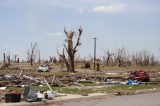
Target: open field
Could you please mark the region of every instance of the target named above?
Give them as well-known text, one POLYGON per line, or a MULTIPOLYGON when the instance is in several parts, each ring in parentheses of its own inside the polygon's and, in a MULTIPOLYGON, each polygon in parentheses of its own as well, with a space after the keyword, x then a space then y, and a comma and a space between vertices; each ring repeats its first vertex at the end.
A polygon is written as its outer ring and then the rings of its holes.
MULTIPOLYGON (((0 93, 2 97, 4 93, 13 92, 23 92, 24 88, 20 86, 27 84, 26 83, 27 79, 23 78, 24 74, 26 76, 32 77, 37 80, 41 81, 45 78, 48 82, 53 90, 54 91, 58 93, 69 94, 73 94, 87 96, 92 93, 104 93, 111 94, 130 95, 134 95, 137 90, 155 90, 155 91, 160 89, 160 84, 159 80, 160 72, 160 67, 158 66, 154 67, 148 66, 144 67, 101 67, 102 71, 97 71, 90 69, 88 69, 80 68, 80 66, 76 67, 76 72, 74 73, 64 71, 67 69, 60 70, 59 66, 54 64, 55 65, 50 65, 50 72, 37 72, 37 69, 38 65, 35 65, 31 67, 30 64, 26 63, 20 63, 18 64, 12 64, 10 68, 4 70, 0 70, 0 74, 1 76, 6 75, 13 75, 19 78, 17 79, 19 80, 7 80, 5 81, 1 80, 1 86, 7 86, 6 90, 1 91, 0 93), (150 79, 151 82, 143 83, 139 85, 122 85, 119 83, 128 79, 131 71, 139 70, 142 69, 149 73, 150 79), (107 83, 106 83, 108 78, 113 80, 112 81, 117 83, 107 83), (18 75, 21 73, 21 76, 18 75), (53 82, 53 78, 54 76, 54 80, 53 82)), ((49 90, 48 86, 43 84, 34 82, 35 81, 29 81, 30 85, 32 89, 43 92, 49 90)))

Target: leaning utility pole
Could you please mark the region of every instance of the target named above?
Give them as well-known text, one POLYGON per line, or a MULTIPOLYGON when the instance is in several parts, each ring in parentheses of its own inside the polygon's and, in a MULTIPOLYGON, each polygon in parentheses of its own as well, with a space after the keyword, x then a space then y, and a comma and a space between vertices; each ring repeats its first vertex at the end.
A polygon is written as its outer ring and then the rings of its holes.
POLYGON ((97 38, 93 38, 94 40, 94 69, 95 71, 96 63, 96 42, 97 38))

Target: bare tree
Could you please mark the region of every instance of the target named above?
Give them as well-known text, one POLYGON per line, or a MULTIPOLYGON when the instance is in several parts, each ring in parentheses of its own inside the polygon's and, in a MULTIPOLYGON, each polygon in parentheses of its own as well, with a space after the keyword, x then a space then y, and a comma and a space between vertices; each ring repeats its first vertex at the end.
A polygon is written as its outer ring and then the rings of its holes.
POLYGON ((156 65, 157 63, 156 59, 155 61, 155 56, 148 51, 146 50, 142 50, 137 52, 133 54, 132 55, 132 62, 134 65, 145 66, 152 65, 156 65))
POLYGON ((54 58, 55 57, 49 56, 49 62, 52 63, 54 58))
POLYGON ((106 50, 105 52, 104 50, 106 57, 107 55, 106 62, 107 67, 110 63, 110 61, 112 57, 114 54, 115 53, 111 53, 109 50, 106 50))
POLYGON ((13 55, 14 59, 15 64, 17 61, 17 59, 18 55, 16 54, 13 55))
POLYGON ((50 56, 49 58, 49 62, 52 63, 57 63, 57 59, 54 55, 54 57, 50 56))
POLYGON ((158 62, 156 60, 154 55, 152 54, 150 58, 150 65, 154 66, 158 64, 158 62))
POLYGON ((64 48, 62 54, 59 53, 57 49, 57 52, 59 56, 59 62, 61 66, 61 70, 63 67, 64 62, 65 63, 67 68, 68 73, 70 71, 70 67, 69 63, 66 58, 64 51, 64 48))
POLYGON ((136 54, 134 52, 131 57, 132 62, 133 63, 131 64, 136 66, 138 63, 138 59, 136 54))
POLYGON ((65 28, 64 31, 66 35, 66 37, 64 47, 68 56, 68 60, 65 55, 64 49, 63 48, 63 53, 61 54, 58 53, 61 58, 63 58, 63 59, 65 62, 67 69, 67 71, 71 72, 75 72, 75 66, 74 62, 75 58, 75 55, 77 51, 77 47, 81 45, 80 40, 81 36, 83 31, 81 27, 78 29, 78 35, 76 40, 74 38, 76 35, 77 34, 73 31, 69 31, 67 32, 65 28), (73 41, 75 40, 75 42, 73 41))
POLYGON ((144 66, 148 66, 150 63, 150 55, 149 51, 145 50, 143 51, 142 52, 143 60, 143 64, 144 66))
POLYGON ((145 50, 137 51, 131 54, 126 51, 126 49, 122 48, 118 48, 120 49, 116 49, 114 53, 115 54, 110 54, 112 53, 108 50, 105 51, 105 56, 103 56, 103 60, 105 64, 106 63, 105 65, 110 65, 125 66, 129 66, 133 65, 138 66, 154 66, 159 65, 159 60, 155 58, 155 55, 150 52, 151 51, 145 50))
POLYGON ((6 56, 8 64, 10 65, 11 61, 10 54, 7 56, 6 56))
POLYGON ((117 67, 118 65, 119 67, 124 65, 126 62, 126 61, 128 58, 127 59, 127 54, 125 48, 119 48, 118 50, 117 48, 115 55, 114 54, 115 62, 117 63, 117 67))
POLYGON ((4 65, 3 63, 2 69, 8 69, 9 68, 11 59, 10 60, 10 55, 11 54, 7 55, 4 53, 3 54, 3 59, 4 65))
POLYGON ((53 60, 52 62, 56 64, 57 63, 57 59, 54 55, 53 60))
POLYGON ((30 61, 31 66, 33 66, 33 62, 35 61, 36 57, 36 51, 37 41, 35 44, 31 43, 31 46, 30 51, 28 48, 27 52, 27 56, 29 63, 30 61))
MULTIPOLYGON (((61 55, 60 53, 59 56, 58 63, 62 72, 63 69, 65 64, 64 60, 61 55)), ((58 51, 58 50, 57 49, 57 51, 58 51)))

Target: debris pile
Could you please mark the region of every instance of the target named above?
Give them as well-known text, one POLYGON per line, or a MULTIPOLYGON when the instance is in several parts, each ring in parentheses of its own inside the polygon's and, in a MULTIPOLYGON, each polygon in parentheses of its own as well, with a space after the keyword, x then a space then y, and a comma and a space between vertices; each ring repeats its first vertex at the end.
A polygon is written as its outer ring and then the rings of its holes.
POLYGON ((130 79, 135 80, 146 82, 149 81, 149 75, 146 71, 142 70, 137 71, 131 72, 130 79))
POLYGON ((36 91, 29 86, 25 86, 25 88, 23 94, 23 98, 25 101, 32 102, 46 100, 44 99, 53 100, 55 97, 56 95, 57 94, 52 91, 48 91, 42 92, 36 91))
MULTIPOLYGON (((30 76, 24 75, 23 76, 21 71, 18 77, 14 74, 10 75, 1 75, 0 78, 0 91, 3 91, 1 92, 0 92, 1 100, 4 99, 5 99, 6 104, 7 103, 14 102, 20 102, 21 100, 21 99, 26 101, 29 102, 33 102, 45 99, 51 100, 52 98, 53 100, 56 95, 56 92, 54 92, 47 81, 48 80, 43 79, 42 81, 42 79, 38 79, 30 76), (42 92, 38 91, 35 90, 30 87, 30 85, 35 84, 36 82, 39 86, 40 84, 44 85, 47 85, 49 89, 49 91, 42 92), (11 87, 15 90, 9 89, 11 90, 6 89, 7 87, 11 87), (14 87, 21 87, 21 89, 14 89, 14 87), (24 88, 24 92, 23 90, 24 88)), ((52 80, 52 84, 54 81, 54 77, 52 80)))
MULTIPOLYGON (((51 72, 46 72, 46 75, 42 73, 37 72, 33 74, 26 74, 23 72, 22 74, 22 71, 16 75, 17 74, 11 74, 1 75, 0 78, 0 91, 1 91, 5 91, 3 99, 8 103, 9 102, 19 102, 22 100, 29 102, 33 102, 46 100, 50 100, 54 99, 57 95, 57 93, 52 90, 52 87, 58 86, 61 87, 67 87, 71 86, 81 88, 87 88, 86 86, 90 87, 99 85, 101 86, 112 85, 110 86, 119 85, 138 85, 142 83, 141 81, 149 81, 149 77, 148 73, 143 70, 138 71, 132 72, 130 73, 132 74, 121 72, 118 73, 114 72, 105 72, 88 74, 82 73, 78 74, 72 73, 74 74, 66 74, 68 75, 60 74, 56 75, 52 74, 49 73, 51 72), (33 87, 37 86, 40 88, 42 86, 46 85, 48 86, 48 90, 43 91, 39 90, 39 91, 32 88, 33 87), (7 90, 6 88, 9 87, 16 87, 14 86, 22 88, 21 89, 21 91, 12 90, 8 91, 7 90), (17 95, 18 95, 16 100, 12 99, 17 95), (129 79, 127 78, 126 77, 126 76, 130 78, 129 79)), ((0 93, 1 95, 2 93, 0 92, 0 93)))

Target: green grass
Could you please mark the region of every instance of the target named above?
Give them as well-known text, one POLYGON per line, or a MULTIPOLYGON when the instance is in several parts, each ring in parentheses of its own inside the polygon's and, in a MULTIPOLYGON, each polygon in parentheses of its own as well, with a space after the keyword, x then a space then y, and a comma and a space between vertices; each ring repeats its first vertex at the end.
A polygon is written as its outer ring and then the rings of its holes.
MULTIPOLYGON (((53 91, 55 91, 59 93, 63 93, 72 94, 79 94, 83 95, 86 94, 92 93, 96 92, 91 89, 81 89, 74 87, 52 87, 53 91)), ((45 91, 50 89, 46 86, 39 87, 37 86, 33 86, 32 88, 39 91, 45 91)))
MULTIPOLYGON (((116 92, 127 92, 125 93, 129 92, 133 92, 137 90, 150 89, 156 88, 160 88, 160 84, 141 84, 139 85, 133 85, 135 86, 131 85, 119 85, 107 87, 100 88, 94 89, 81 89, 74 87, 52 87, 53 90, 60 93, 64 93, 75 94, 83 94, 81 95, 86 94, 98 92, 115 93, 116 92)), ((47 86, 43 86, 45 87, 32 87, 35 89, 40 91, 44 91, 49 90, 47 86)))
POLYGON ((144 69, 142 70, 149 71, 156 72, 160 70, 160 66, 126 66, 122 67, 112 66, 101 66, 101 70, 107 70, 105 71, 109 70, 113 70, 126 71, 132 71, 139 70, 144 69))
POLYGON ((110 93, 121 92, 133 92, 137 90, 149 89, 160 88, 160 84, 142 84, 138 85, 120 85, 108 87, 105 87, 98 90, 101 91, 102 91, 110 93))
MULTIPOLYGON (((53 91, 55 91, 61 93, 66 93, 73 94, 78 92, 80 90, 78 88, 74 88, 64 87, 52 87, 53 91)), ((51 90, 46 86, 41 86, 43 87, 36 86, 32 86, 33 89, 40 91, 44 91, 51 90)))
MULTIPOLYGON (((131 85, 119 85, 107 87, 99 88, 90 89, 92 88, 86 89, 85 89, 74 87, 52 87, 53 91, 55 91, 59 93, 73 94, 88 95, 89 93, 93 93, 100 92, 110 93, 113 94, 111 93, 121 92, 125 94, 131 94, 135 91, 137 90, 150 89, 160 89, 160 83, 158 84, 147 84, 133 85, 135 86, 131 85)), ((41 86, 43 87, 37 86, 32 86, 30 87, 38 91, 44 91, 51 90, 46 86, 41 86)), ((25 89, 23 88, 13 86, 11 87, 7 87, 8 90, 13 90, 14 92, 14 90, 18 91, 22 91, 25 89)))

